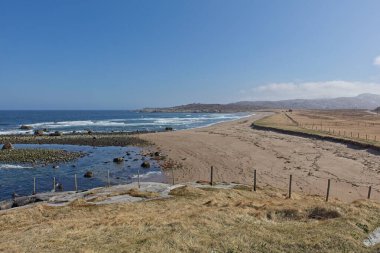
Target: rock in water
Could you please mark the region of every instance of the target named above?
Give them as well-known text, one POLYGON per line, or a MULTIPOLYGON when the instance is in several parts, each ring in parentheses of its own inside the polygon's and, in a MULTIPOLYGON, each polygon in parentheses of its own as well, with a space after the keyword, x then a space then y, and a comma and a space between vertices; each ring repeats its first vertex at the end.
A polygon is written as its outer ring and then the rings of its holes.
POLYGON ((8 142, 4 144, 2 148, 2 150, 9 150, 13 149, 13 145, 10 143, 8 142))
POLYGON ((91 171, 87 171, 84 175, 85 178, 92 178, 93 176, 93 172, 91 171))
POLYGON ((141 165, 142 168, 150 168, 150 163, 146 161, 144 161, 141 165))
POLYGON ((173 131, 173 128, 171 127, 167 127, 166 126, 165 131, 173 131))
POLYGON ((124 159, 121 157, 117 158, 115 158, 114 157, 113 162, 117 163, 121 163, 124 162, 124 159))
POLYGON ((27 125, 23 125, 19 128, 22 130, 30 130, 34 128, 32 127, 27 125))

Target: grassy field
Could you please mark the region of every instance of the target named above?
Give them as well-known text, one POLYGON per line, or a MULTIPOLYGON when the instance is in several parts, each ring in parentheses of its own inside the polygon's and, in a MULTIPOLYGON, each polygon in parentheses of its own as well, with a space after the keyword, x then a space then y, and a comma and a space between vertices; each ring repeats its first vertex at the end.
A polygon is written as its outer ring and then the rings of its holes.
POLYGON ((380 115, 379 115, 362 110, 298 110, 290 112, 280 111, 273 115, 255 122, 254 124, 260 126, 271 127, 299 132, 314 134, 322 136, 332 136, 341 139, 347 139, 362 143, 380 146, 380 115))
POLYGON ((370 248, 363 247, 363 241, 369 233, 380 225, 380 204, 367 201, 358 201, 351 204, 336 202, 327 203, 321 198, 313 196, 302 196, 294 194, 293 199, 286 199, 282 193, 274 189, 259 190, 253 193, 249 187, 240 186, 235 189, 218 189, 212 188, 202 189, 189 187, 177 188, 171 192, 172 198, 124 204, 96 205, 80 200, 63 207, 53 207, 41 204, 26 208, 0 212, 0 251, 7 252, 182 252, 338 252, 376 252, 380 247, 370 248))

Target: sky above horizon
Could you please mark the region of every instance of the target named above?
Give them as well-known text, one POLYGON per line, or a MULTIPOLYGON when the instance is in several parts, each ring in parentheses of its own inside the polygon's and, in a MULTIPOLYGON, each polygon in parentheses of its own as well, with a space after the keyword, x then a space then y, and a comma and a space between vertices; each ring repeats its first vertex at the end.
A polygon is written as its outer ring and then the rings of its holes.
POLYGON ((237 1, 211 0, 135 0, 102 0, 16 0, 0 2, 0 109, 135 109, 145 107, 171 106, 196 102, 205 103, 225 103, 246 100, 274 100, 300 98, 322 98, 344 96, 353 96, 363 93, 380 93, 380 1, 376 0, 319 0, 309 1, 299 0, 237 1))

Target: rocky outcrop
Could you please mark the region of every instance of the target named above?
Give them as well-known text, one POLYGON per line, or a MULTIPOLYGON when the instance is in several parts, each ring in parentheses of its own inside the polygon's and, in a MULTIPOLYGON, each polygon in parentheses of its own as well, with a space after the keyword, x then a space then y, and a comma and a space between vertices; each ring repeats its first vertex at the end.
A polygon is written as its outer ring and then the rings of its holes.
POLYGON ((3 145, 2 150, 9 150, 13 149, 13 145, 9 142, 8 142, 3 145))
POLYGON ((23 125, 19 128, 22 130, 31 130, 34 128, 32 126, 24 125, 23 125))

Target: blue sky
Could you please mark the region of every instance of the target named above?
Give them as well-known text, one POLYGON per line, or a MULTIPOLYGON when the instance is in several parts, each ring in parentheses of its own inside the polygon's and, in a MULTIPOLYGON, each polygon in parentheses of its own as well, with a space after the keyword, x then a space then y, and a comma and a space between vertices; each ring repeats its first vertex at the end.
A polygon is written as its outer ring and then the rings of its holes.
POLYGON ((149 106, 166 106, 196 102, 223 103, 244 100, 252 100, 349 96, 365 92, 380 93, 380 58, 376 60, 380 53, 380 1, 374 0, 317 0, 313 1, 295 0, 242 1, 204 0, 151 0, 121 1, 75 0, 22 0, 7 1, 0 1, 0 109, 131 109, 149 106))

